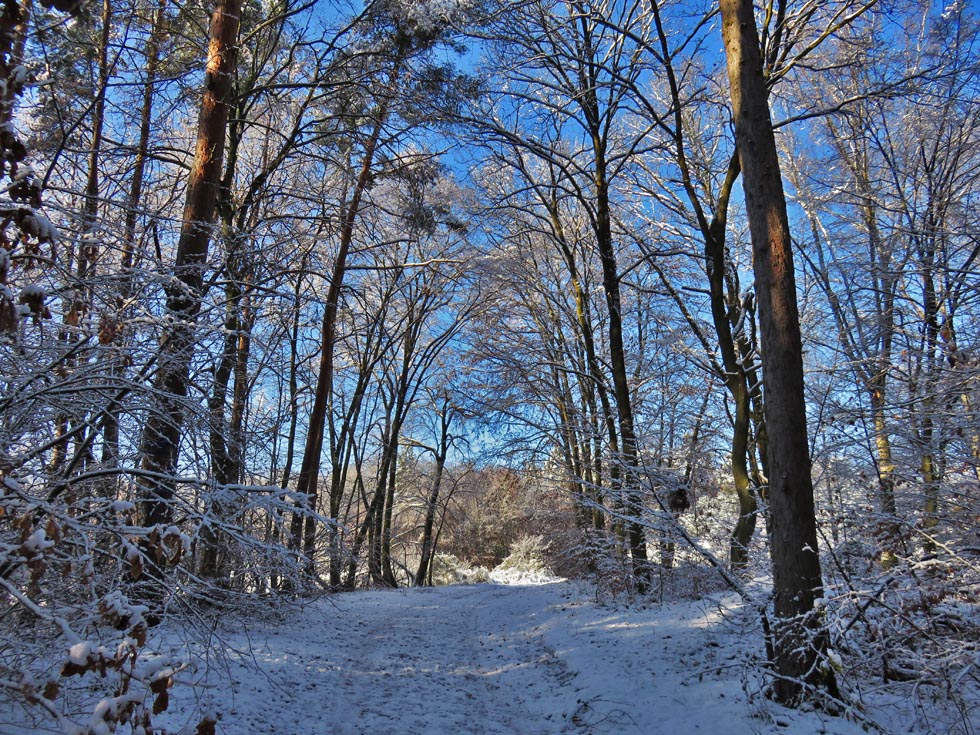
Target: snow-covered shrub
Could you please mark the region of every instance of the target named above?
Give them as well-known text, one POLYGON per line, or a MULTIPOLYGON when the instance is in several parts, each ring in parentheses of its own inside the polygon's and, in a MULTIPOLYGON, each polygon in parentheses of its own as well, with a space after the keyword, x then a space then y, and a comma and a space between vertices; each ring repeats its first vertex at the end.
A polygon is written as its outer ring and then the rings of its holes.
POLYGON ((546 560, 548 566, 557 576, 570 579, 583 579, 588 577, 591 569, 590 563, 592 549, 590 545, 594 532, 591 528, 580 528, 573 525, 569 527, 549 529, 548 544, 546 560))
MULTIPOLYGON (((300 504, 294 493, 272 486, 255 484, 212 487, 203 492, 197 505, 187 504, 185 514, 197 530, 197 558, 198 566, 196 578, 188 580, 188 594, 209 604, 235 605, 241 602, 248 605, 247 596, 265 594, 287 587, 294 594, 306 593, 309 585, 296 554, 287 548, 289 533, 287 522, 300 504)), ((314 513, 316 521, 318 547, 327 548, 333 521, 314 513)))
POLYGON ((513 543, 522 536, 541 534, 549 542, 545 560, 553 565, 557 557, 574 560, 574 556, 563 553, 577 544, 574 499, 568 496, 565 486, 549 477, 496 466, 467 473, 449 505, 444 529, 440 537, 440 549, 472 563, 492 568, 497 566, 509 555, 513 543))
POLYGON ((153 715, 166 710, 175 674, 185 665, 178 659, 154 649, 147 618, 148 608, 137 600, 137 582, 143 575, 148 551, 161 562, 173 553, 180 558, 187 537, 164 529, 142 534, 127 521, 131 504, 84 495, 51 497, 53 502, 40 501, 38 489, 6 473, 0 498, 0 585, 6 594, 0 605, 0 702, 4 709, 23 711, 26 723, 54 722, 61 732, 96 734, 127 731, 142 734, 151 732, 153 715))
POLYGON ((457 584, 475 584, 490 582, 490 572, 484 567, 480 566, 472 567, 451 554, 437 553, 432 560, 432 583, 436 586, 443 586, 457 584))
POLYGON ((465 567, 461 570, 463 577, 462 582, 466 584, 481 584, 491 582, 491 571, 479 565, 475 567, 465 567))
POLYGON ((590 573, 588 578, 594 584, 596 601, 625 599, 632 600, 635 592, 635 581, 632 564, 624 546, 612 532, 598 532, 593 530, 589 533, 584 549, 590 573))
MULTIPOLYGON (((699 495, 690 511, 681 516, 680 521, 684 527, 698 542, 700 546, 727 562, 732 532, 739 515, 738 501, 733 491, 722 491, 711 494, 705 493, 699 495)), ((765 557, 759 548, 761 534, 764 524, 760 513, 749 556, 751 560, 765 557)), ((683 555, 689 555, 684 548, 677 550, 683 555)))
POLYGON ((535 584, 553 582, 559 579, 550 571, 545 560, 548 544, 542 535, 525 535, 518 538, 511 546, 510 553, 490 574, 492 581, 503 584, 535 584))
POLYGON ((525 535, 516 539, 511 545, 509 554, 496 569, 503 571, 510 570, 518 570, 535 572, 544 570, 546 565, 544 560, 544 556, 549 546, 542 535, 525 535))
POLYGON ((443 586, 460 583, 462 576, 460 570, 463 565, 461 561, 453 555, 449 554, 437 553, 433 558, 431 563, 432 565, 431 577, 433 585, 438 586, 443 586))
POLYGON ((976 634, 980 620, 980 566, 975 558, 951 551, 904 561, 901 565, 885 570, 866 559, 867 550, 862 548, 860 563, 854 565, 840 549, 835 549, 836 564, 828 553, 827 616, 832 646, 838 654, 838 674, 844 688, 860 699, 871 681, 876 697, 908 709, 903 718, 924 732, 974 735, 980 704, 980 646, 976 634))

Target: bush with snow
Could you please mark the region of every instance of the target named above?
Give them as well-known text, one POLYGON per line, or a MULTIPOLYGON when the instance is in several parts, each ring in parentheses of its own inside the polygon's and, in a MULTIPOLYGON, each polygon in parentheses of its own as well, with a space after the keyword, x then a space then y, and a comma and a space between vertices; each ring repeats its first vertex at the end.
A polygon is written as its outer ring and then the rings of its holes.
POLYGON ((438 553, 433 557, 431 578, 433 586, 442 586, 458 584, 475 584, 490 582, 490 572, 482 566, 471 567, 452 554, 438 553))
POLYGON ((0 627, 0 710, 24 709, 31 720, 70 733, 151 732, 153 716, 166 710, 175 674, 186 665, 176 657, 155 649, 147 621, 148 607, 134 599, 137 579, 143 566, 138 545, 145 540, 119 511, 120 506, 100 498, 82 497, 62 504, 38 502, 39 488, 0 470, 3 491, 0 497, 0 586, 5 593, 4 625, 0 627), (136 549, 134 558, 128 558, 128 548, 136 549))
POLYGON ((490 574, 490 579, 499 584, 545 584, 561 580, 549 570, 545 560, 548 544, 542 535, 526 535, 520 537, 511 545, 510 553, 490 574))
POLYGON ((980 566, 971 558, 948 550, 934 555, 917 554, 887 570, 867 559, 868 545, 856 542, 840 544, 828 558, 826 616, 836 658, 832 662, 844 687, 860 694, 873 681, 875 695, 905 705, 910 724, 930 733, 976 733, 976 714, 980 711, 980 673, 976 632, 980 623, 980 566))

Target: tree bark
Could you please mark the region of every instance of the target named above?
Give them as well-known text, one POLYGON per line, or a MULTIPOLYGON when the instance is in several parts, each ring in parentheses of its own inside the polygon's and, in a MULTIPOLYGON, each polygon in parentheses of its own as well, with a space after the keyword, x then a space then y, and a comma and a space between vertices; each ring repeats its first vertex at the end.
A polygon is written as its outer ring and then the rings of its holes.
MULTIPOLYGON (((374 159, 388 115, 391 99, 385 96, 379 105, 369 139, 365 142, 361 168, 350 199, 343 213, 339 246, 329 284, 321 327, 321 353, 313 404, 301 466, 297 481, 297 493, 305 497, 305 512, 295 514, 291 524, 291 546, 298 551, 302 547, 306 559, 307 571, 311 573, 315 541, 315 513, 317 505, 319 474, 328 403, 333 387, 333 361, 337 317, 341 290, 346 273, 347 259, 353 241, 354 229, 360 210, 361 200, 372 179, 374 159)), ((407 41, 402 41, 397 49, 389 79, 389 89, 393 90, 397 87, 408 48, 407 41)))
POLYGON ((769 493, 772 516, 771 539, 776 619, 774 648, 775 698, 785 704, 799 704, 815 686, 837 694, 832 673, 822 665, 828 636, 813 602, 823 594, 817 539, 806 420, 801 339, 789 225, 762 64, 759 40, 751 0, 721 0, 722 26, 735 123, 736 142, 743 173, 743 184, 753 249, 755 284, 759 310, 769 452, 769 493))
POLYGON ((641 595, 648 584, 650 575, 645 530, 641 520, 643 504, 639 489, 639 467, 638 450, 624 345, 620 277, 612 233, 609 182, 607 177, 606 142, 601 136, 595 88, 593 84, 583 96, 587 100, 583 103, 591 128, 594 160, 593 182, 595 189, 595 228, 596 244, 601 264, 602 280, 608 314, 608 331, 610 364, 621 442, 621 454, 616 460, 622 464, 621 479, 624 508, 628 517, 627 532, 632 561, 634 581, 641 595))
MULTIPOLYGON (((108 316, 100 328, 100 341, 109 344, 116 340, 133 292, 133 278, 132 271, 136 246, 136 232, 148 154, 155 86, 160 58, 160 45, 164 31, 167 0, 159 0, 153 18, 152 26, 145 48, 146 65, 140 116, 140 130, 133 163, 133 172, 127 197, 122 252, 120 260, 121 280, 115 299, 115 313, 108 316)), ((102 427, 102 464, 107 467, 117 467, 120 455, 119 436, 120 406, 118 401, 112 401, 106 411, 102 427)), ((117 346, 110 370, 114 377, 121 379, 125 372, 121 350, 117 346)))
POLYGON ((232 84, 237 66, 237 39, 242 0, 219 0, 211 17, 205 91, 201 106, 194 160, 190 173, 180 235, 173 268, 173 278, 167 288, 166 323, 160 349, 159 366, 154 383, 155 399, 147 417, 141 441, 143 494, 141 504, 143 523, 148 527, 172 522, 175 487, 172 475, 176 468, 180 436, 183 423, 183 406, 195 343, 195 327, 205 291, 204 275, 218 197, 232 84))
POLYGON ((438 443, 435 449, 435 463, 432 482, 426 505, 426 512, 423 526, 421 555, 419 565, 414 578, 414 586, 426 585, 430 576, 430 565, 435 552, 435 520, 441 489, 446 460, 451 440, 450 429, 454 412, 447 395, 443 395, 439 415, 439 432, 438 443))

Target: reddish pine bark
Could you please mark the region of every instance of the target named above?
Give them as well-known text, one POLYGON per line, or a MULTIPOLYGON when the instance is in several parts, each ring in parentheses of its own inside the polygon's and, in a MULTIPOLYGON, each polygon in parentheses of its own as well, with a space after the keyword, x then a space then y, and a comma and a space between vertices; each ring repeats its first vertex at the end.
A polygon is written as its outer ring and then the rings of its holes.
POLYGON ((206 75, 206 87, 201 106, 195 155, 189 178, 182 227, 173 269, 173 278, 167 288, 167 322, 161 344, 154 399, 144 429, 141 446, 144 494, 141 511, 145 525, 169 524, 173 517, 174 482, 172 476, 176 466, 183 415, 183 405, 194 348, 195 325, 205 291, 204 275, 219 189, 230 99, 237 62, 237 38, 242 0, 220 0, 212 13, 206 75))

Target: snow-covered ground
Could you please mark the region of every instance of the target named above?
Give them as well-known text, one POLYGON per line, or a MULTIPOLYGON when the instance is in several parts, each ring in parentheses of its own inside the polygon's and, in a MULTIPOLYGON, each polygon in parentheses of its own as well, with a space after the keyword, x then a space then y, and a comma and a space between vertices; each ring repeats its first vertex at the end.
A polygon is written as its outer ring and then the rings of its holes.
MULTIPOLYGON (((745 651, 755 646, 753 626, 728 598, 639 608, 609 607, 595 604, 586 591, 569 582, 534 586, 478 585, 336 595, 312 603, 278 623, 261 623, 219 632, 228 651, 227 659, 212 661, 204 694, 222 715, 216 732, 231 735, 278 733, 286 735, 445 735, 654 734, 715 733, 734 735, 777 732, 795 735, 862 733, 856 724, 815 713, 790 712, 743 691, 745 651)), ((189 723, 179 715, 194 706, 187 687, 175 687, 170 712, 153 720, 172 734, 189 723)))
MULTIPOLYGON (((205 647, 195 642, 207 628, 203 620, 191 627, 155 631, 197 661, 179 676, 167 711, 153 717, 154 735, 193 735, 203 710, 219 713, 217 735, 556 735, 705 734, 855 735, 864 732, 859 723, 818 712, 791 711, 775 705, 757 691, 758 624, 733 596, 718 593, 698 601, 626 606, 598 604, 587 586, 566 582, 534 585, 486 584, 334 595, 282 610, 280 617, 225 617, 205 647)), ((916 713, 892 699, 886 712, 864 707, 885 733, 923 732, 903 721, 916 713)), ((0 735, 54 732, 37 725, 15 726, 16 713, 0 710, 0 735)))

